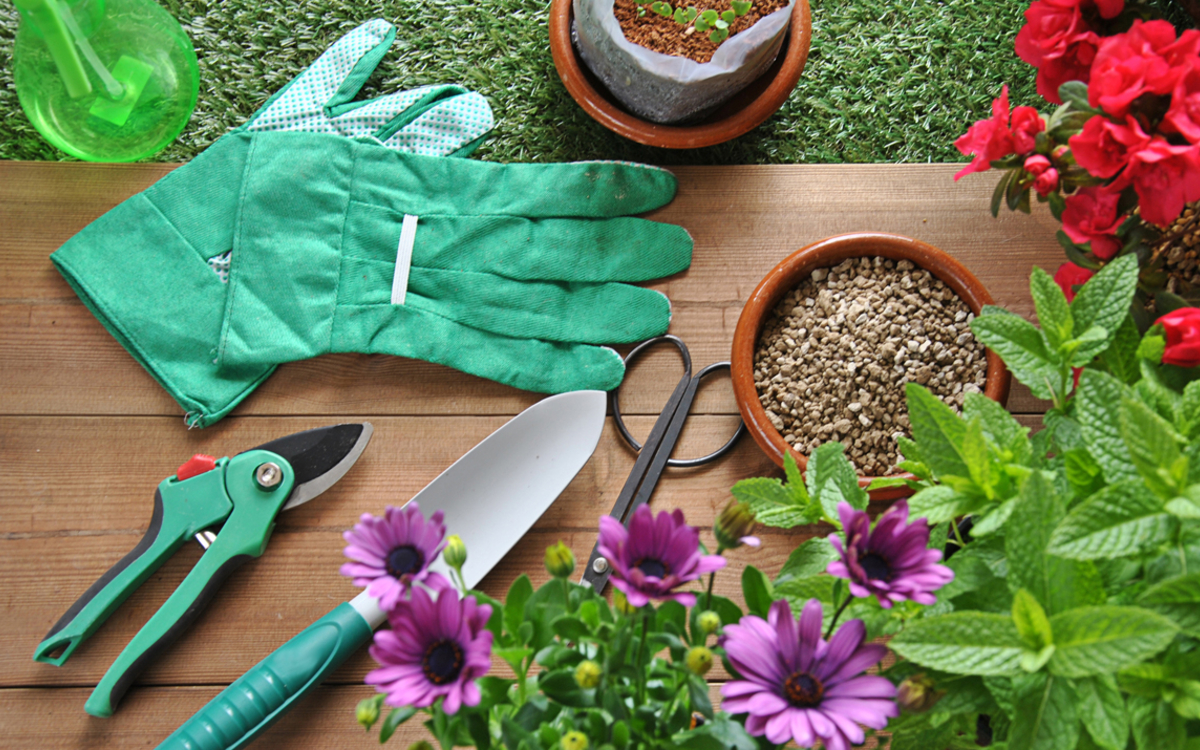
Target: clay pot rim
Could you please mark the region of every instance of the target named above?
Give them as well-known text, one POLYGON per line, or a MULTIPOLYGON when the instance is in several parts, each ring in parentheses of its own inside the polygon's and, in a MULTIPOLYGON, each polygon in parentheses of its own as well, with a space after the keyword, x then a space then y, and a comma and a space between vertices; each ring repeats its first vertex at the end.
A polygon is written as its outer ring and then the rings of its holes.
MULTIPOLYGON (((756 443, 781 468, 785 452, 791 453, 801 470, 805 469, 808 458, 791 447, 769 421, 758 397, 753 374, 754 353, 763 325, 772 309, 783 296, 814 269, 833 266, 849 258, 881 256, 897 260, 906 259, 932 273, 949 286, 978 315, 984 305, 993 304, 993 299, 983 284, 959 262, 942 250, 921 241, 887 233, 861 232, 829 237, 801 248, 776 265, 760 282, 744 306, 734 333, 731 360, 731 376, 736 401, 743 420, 756 443)), ((998 355, 988 349, 984 394, 1002 405, 1006 404, 1011 383, 1011 375, 998 355)), ((873 501, 890 500, 911 495, 912 490, 902 486, 871 491, 873 501)), ((877 477, 859 477, 860 486, 867 487, 877 477)), ((894 476, 915 479, 912 474, 902 473, 894 476)))
POLYGON ((710 120, 697 125, 679 126, 657 124, 628 113, 588 80, 589 72, 575 51, 571 38, 572 0, 552 0, 549 21, 551 51, 557 72, 571 96, 594 119, 609 130, 640 144, 675 149, 697 148, 719 144, 736 138, 758 126, 780 108, 796 86, 807 59, 811 38, 811 15, 808 0, 795 0, 785 48, 769 70, 748 88, 753 89, 768 76, 775 76, 750 102, 743 101, 744 91, 722 106, 710 120))

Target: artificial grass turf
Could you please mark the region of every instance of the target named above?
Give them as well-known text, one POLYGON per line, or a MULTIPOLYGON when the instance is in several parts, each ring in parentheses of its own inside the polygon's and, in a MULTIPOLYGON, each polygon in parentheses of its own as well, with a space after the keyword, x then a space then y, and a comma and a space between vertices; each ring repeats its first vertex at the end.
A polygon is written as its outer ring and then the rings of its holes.
MULTIPOLYGON (((365 90, 371 94, 435 83, 461 83, 486 95, 495 111, 498 127, 477 156, 493 161, 562 161, 586 159, 620 159, 665 164, 736 164, 963 161, 951 143, 975 120, 988 116, 991 101, 1007 81, 1013 105, 1048 106, 1035 92, 1035 70, 1016 58, 1012 45, 1028 0, 812 0, 813 42, 800 83, 784 106, 762 126, 729 143, 685 152, 640 146, 599 126, 571 99, 556 74, 548 45, 548 0, 383 0, 367 3, 350 0, 163 0, 163 6, 182 22, 197 49, 202 77, 197 108, 180 138, 152 160, 186 161, 244 119, 342 34, 368 18, 383 17, 399 26, 397 42, 365 90)), ((0 159, 54 160, 68 158, 42 141, 21 111, 12 80, 12 48, 18 17, 12 4, 0 1, 0 159)))

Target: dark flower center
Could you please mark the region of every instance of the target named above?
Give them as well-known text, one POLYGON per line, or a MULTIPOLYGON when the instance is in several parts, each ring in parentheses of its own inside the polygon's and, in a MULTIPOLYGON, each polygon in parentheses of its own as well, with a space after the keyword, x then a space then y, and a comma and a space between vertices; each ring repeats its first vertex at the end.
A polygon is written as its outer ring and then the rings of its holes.
POLYGON ((664 578, 669 572, 669 566, 662 561, 652 558, 642 558, 635 563, 634 567, 638 568, 648 577, 664 578))
POLYGON ((809 708, 819 706, 824 694, 824 687, 820 680, 807 673, 799 672, 791 675, 784 684, 784 690, 786 697, 793 706, 803 708, 809 708))
POLYGON ((860 565, 866 573, 868 579, 890 581, 892 573, 890 565, 886 559, 875 553, 869 553, 858 561, 860 565))
POLYGON ((433 684, 440 685, 454 681, 460 673, 463 665, 463 652, 459 645, 451 640, 443 639, 431 643, 426 649, 422 664, 424 674, 433 684))
POLYGON ((387 573, 399 580, 402 576, 414 574, 420 571, 424 564, 424 557, 421 551, 412 545, 405 545, 393 549, 387 556, 387 573))

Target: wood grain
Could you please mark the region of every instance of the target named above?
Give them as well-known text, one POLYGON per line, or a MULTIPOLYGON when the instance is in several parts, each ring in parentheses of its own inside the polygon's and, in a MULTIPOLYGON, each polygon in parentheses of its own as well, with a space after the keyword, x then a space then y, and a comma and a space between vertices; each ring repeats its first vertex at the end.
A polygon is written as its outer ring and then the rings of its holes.
MULTIPOLYGON (((540 397, 419 361, 381 356, 335 355, 284 365, 229 418, 206 430, 185 430, 180 409, 95 320, 50 265, 48 254, 96 217, 169 172, 171 165, 97 165, 0 162, 0 438, 0 658, 0 748, 150 747, 158 743, 226 683, 356 591, 339 573, 343 531, 363 512, 405 502, 465 451, 540 397), (179 583, 202 553, 189 543, 148 580, 61 669, 31 661, 32 651, 49 627, 86 587, 135 544, 146 527, 154 486, 194 453, 231 454, 295 430, 364 418, 377 427, 373 444, 351 473, 324 496, 282 516, 265 555, 235 572, 194 627, 151 666, 113 719, 93 719, 81 711, 88 693, 123 646, 179 583)), ((690 270, 652 284, 673 300, 672 331, 689 343, 696 366, 726 359, 741 306, 764 273, 792 251, 823 237, 855 230, 889 231, 926 240, 955 256, 977 275, 999 303, 1029 318, 1028 273, 1034 264, 1052 270, 1062 261, 1048 214, 987 216, 991 175, 952 181, 955 164, 679 168, 679 196, 652 217, 685 226, 697 242, 690 270)), ((610 418, 596 454, 567 490, 483 582, 483 589, 498 597, 521 571, 543 582, 542 551, 560 538, 582 559, 594 543, 597 517, 608 511, 635 458, 619 440, 610 418)), ((371 692, 359 683, 372 661, 360 652, 255 746, 377 747, 353 721, 353 705, 371 692)), ((691 522, 706 528, 738 479, 780 473, 748 439, 722 461, 696 470, 668 470, 653 501, 657 507, 681 507, 691 522)), ((653 352, 631 370, 621 402, 636 435, 644 436, 679 375, 678 358, 667 350, 653 352)), ((708 452, 736 423, 736 406, 723 378, 706 383, 679 447, 681 454, 708 452)), ((717 580, 717 592, 738 598, 740 572, 747 563, 776 571, 796 544, 828 528, 764 530, 761 550, 736 550, 717 580)), ((1035 428, 1045 405, 1017 386, 1008 405, 1021 422, 1035 428)), ((425 735, 414 725, 392 741, 399 748, 425 735)))

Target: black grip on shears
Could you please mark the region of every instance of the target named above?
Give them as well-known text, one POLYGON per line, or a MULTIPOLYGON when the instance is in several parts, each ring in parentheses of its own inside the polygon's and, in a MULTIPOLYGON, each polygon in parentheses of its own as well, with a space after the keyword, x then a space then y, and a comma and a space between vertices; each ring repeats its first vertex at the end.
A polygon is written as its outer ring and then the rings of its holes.
POLYGON ((49 631, 35 651, 33 660, 59 666, 65 662, 76 648, 97 629, 126 598, 171 554, 183 543, 182 539, 162 542, 160 535, 162 531, 164 510, 161 492, 156 489, 152 516, 147 530, 134 548, 111 567, 79 597, 49 631))

